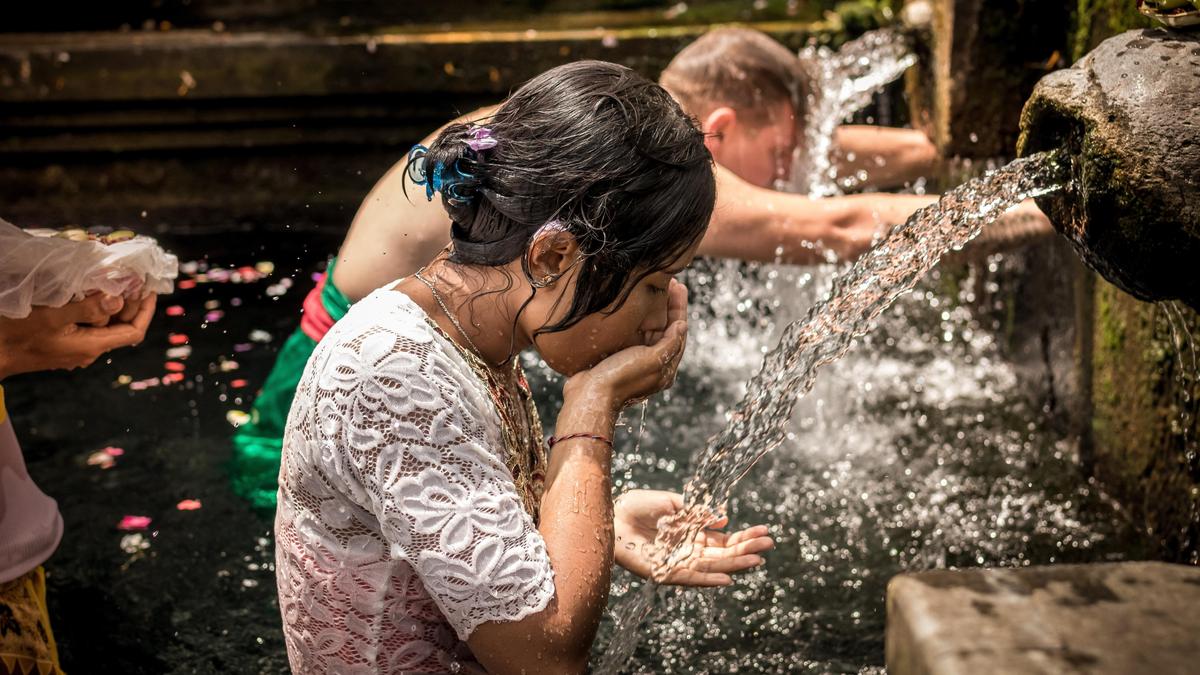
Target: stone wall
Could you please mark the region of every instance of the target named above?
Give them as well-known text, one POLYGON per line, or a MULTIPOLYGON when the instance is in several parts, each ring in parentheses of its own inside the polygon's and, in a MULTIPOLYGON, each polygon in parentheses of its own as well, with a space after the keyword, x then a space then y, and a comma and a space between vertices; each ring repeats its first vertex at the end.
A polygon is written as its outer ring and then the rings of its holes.
POLYGON ((414 144, 453 116, 499 100, 530 77, 563 62, 591 58, 620 62, 654 78, 678 50, 716 23, 744 20, 797 49, 813 34, 840 30, 846 22, 821 17, 822 3, 700 1, 683 6, 664 0, 531 0, 513 3, 441 3, 397 19, 395 8, 412 4, 376 1, 315 3, 310 0, 193 0, 189 2, 145 0, 108 13, 24 14, 0 29, 0 216, 24 226, 119 225, 181 232, 246 229, 344 231, 371 185, 414 144))
POLYGON ((714 25, 734 22, 760 29, 796 50, 812 37, 831 44, 878 25, 891 11, 892 0, 693 0, 518 0, 502 3, 398 3, 387 0, 133 0, 64 12, 55 3, 29 6, 0 25, 0 216, 24 226, 113 225, 174 232, 268 230, 343 232, 372 184, 416 142, 454 116, 497 101, 532 76, 561 63, 586 58, 616 61, 654 78, 679 49, 714 25))
MULTIPOLYGON (((587 57, 619 62, 654 76, 679 49, 706 29, 704 25, 633 26, 606 29, 504 30, 450 32, 432 27, 423 32, 374 32, 330 37, 289 30, 234 32, 191 30, 6 35, 0 42, 0 216, 23 225, 134 224, 144 219, 176 229, 229 226, 245 222, 268 228, 309 227, 345 228, 371 185, 416 142, 454 116, 497 101, 527 79, 558 64, 587 57)), ((760 26, 798 44, 809 25, 795 22, 760 26)))
POLYGON ((1200 461, 1197 457, 1198 424, 1196 352, 1192 336, 1200 333, 1200 316, 1179 303, 1174 305, 1143 303, 1099 278, 1095 285, 1093 350, 1091 364, 1093 417, 1092 452, 1094 474, 1160 544, 1162 557, 1171 560, 1200 563, 1200 461))
MULTIPOLYGON (((326 34, 369 29, 389 29, 416 24, 447 24, 466 25, 510 21, 524 23, 531 15, 553 17, 562 28, 607 25, 615 18, 632 16, 644 24, 669 11, 674 18, 691 23, 713 21, 816 20, 839 4, 849 4, 836 0, 768 0, 752 3, 741 0, 691 0, 682 6, 673 0, 506 0, 502 2, 482 2, 478 0, 446 0, 442 2, 397 2, 393 0, 123 0, 109 3, 72 3, 71 11, 65 13, 61 3, 30 3, 6 17, 2 32, 36 32, 138 30, 144 27, 207 28, 218 23, 230 30, 270 30, 286 28, 326 34)), ((856 0, 861 4, 879 0, 856 0)))
POLYGON ((929 49, 923 71, 908 78, 912 89, 913 120, 927 120, 931 136, 947 156, 974 157, 1012 156, 1019 131, 1019 110, 1041 75, 1061 62, 1069 16, 1066 4, 1015 0, 930 0, 932 19, 929 49))

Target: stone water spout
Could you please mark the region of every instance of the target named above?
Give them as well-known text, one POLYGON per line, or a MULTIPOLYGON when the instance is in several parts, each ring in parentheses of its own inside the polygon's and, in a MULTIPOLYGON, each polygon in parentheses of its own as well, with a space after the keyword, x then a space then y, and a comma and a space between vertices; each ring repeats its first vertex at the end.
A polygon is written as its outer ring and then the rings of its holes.
POLYGON ((1087 264, 1125 291, 1144 300, 1179 299, 1200 310, 1200 33, 1156 29, 1125 32, 1104 42, 1069 69, 1053 72, 1039 82, 1022 113, 1019 153, 1023 155, 1063 146, 1071 155, 1073 180, 1067 189, 1038 198, 1038 205, 1072 242, 1087 264))

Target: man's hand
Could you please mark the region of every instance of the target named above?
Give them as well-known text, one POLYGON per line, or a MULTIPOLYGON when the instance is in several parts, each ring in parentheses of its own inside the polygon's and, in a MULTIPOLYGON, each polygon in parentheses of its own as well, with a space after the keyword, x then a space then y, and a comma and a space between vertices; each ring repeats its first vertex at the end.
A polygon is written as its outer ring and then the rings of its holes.
MULTIPOLYGON (((719 530, 729 523, 727 517, 719 517, 708 523, 695 537, 690 555, 671 569, 660 583, 689 586, 724 586, 732 583, 731 574, 742 572, 761 565, 764 561, 759 554, 772 548, 774 544, 766 526, 758 525, 730 534, 719 530)), ((618 498, 614 505, 615 561, 623 567, 643 578, 650 578, 653 564, 650 555, 662 519, 673 515, 684 508, 682 496, 676 493, 652 490, 630 490, 618 498)))
POLYGON ((24 319, 0 318, 0 380, 13 374, 56 369, 71 369, 88 366, 103 354, 119 347, 135 345, 142 341, 155 309, 157 296, 152 295, 128 305, 122 298, 97 293, 58 308, 37 307, 24 319))

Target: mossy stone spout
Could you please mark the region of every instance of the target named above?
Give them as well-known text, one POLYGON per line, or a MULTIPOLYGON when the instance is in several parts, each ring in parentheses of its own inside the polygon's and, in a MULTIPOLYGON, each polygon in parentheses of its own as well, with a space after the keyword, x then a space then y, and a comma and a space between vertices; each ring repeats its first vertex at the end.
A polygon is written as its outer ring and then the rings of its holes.
POLYGON ((1105 41, 1071 68, 1051 73, 1040 81, 1022 113, 1022 133, 1017 152, 1022 155, 1058 147, 1065 148, 1072 160, 1072 180, 1067 189, 1038 198, 1038 205, 1073 243, 1087 264, 1130 294, 1146 300, 1180 299, 1200 311, 1200 34, 1158 29, 1127 32, 1105 41))

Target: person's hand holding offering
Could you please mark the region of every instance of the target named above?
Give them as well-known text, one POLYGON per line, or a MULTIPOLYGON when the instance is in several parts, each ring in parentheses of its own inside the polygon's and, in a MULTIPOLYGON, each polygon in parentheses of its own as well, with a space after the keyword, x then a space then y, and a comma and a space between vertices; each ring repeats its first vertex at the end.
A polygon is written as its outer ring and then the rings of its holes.
POLYGON ((143 300, 127 303, 121 298, 97 293, 58 308, 35 307, 28 317, 20 319, 0 318, 0 380, 14 374, 55 369, 70 369, 88 366, 103 354, 116 348, 138 344, 142 341, 156 307, 156 296, 150 295, 143 300))
POLYGON ((654 574, 659 583, 690 586, 724 586, 732 583, 731 574, 747 571, 762 564, 764 560, 759 554, 772 548, 774 544, 766 526, 757 525, 730 534, 719 530, 728 524, 728 517, 711 517, 693 538, 689 554, 664 573, 653 569, 656 561, 652 559, 653 545, 663 519, 672 517, 684 509, 683 497, 676 493, 653 490, 630 490, 619 497, 614 504, 615 562, 641 578, 649 578, 654 574))

